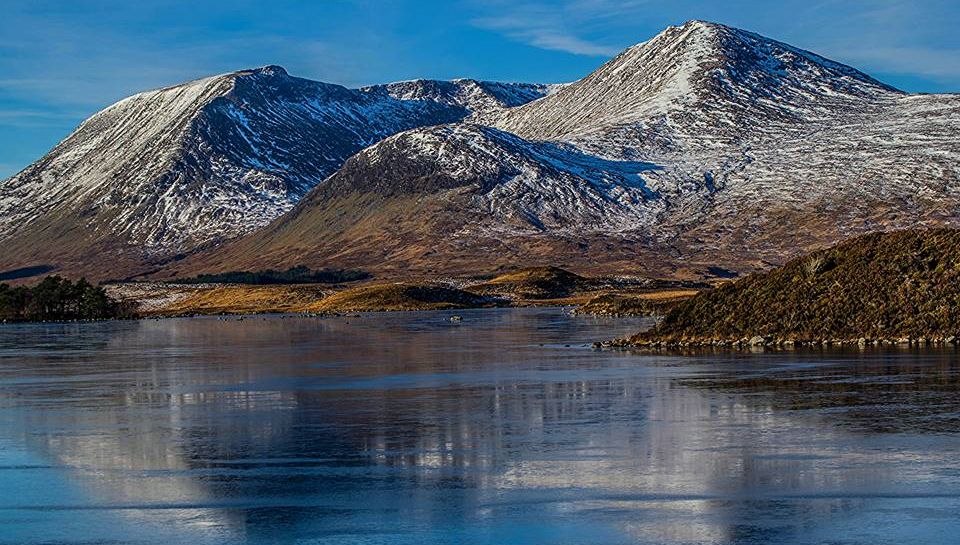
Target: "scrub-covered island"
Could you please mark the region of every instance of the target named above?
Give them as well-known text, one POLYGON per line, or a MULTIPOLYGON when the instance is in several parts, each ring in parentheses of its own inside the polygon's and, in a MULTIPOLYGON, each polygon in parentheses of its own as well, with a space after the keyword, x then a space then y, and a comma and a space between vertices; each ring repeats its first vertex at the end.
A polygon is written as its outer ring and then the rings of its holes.
POLYGON ((793 260, 778 269, 752 275, 701 293, 674 306, 653 329, 610 344, 624 346, 657 347, 844 345, 933 345, 956 344, 960 338, 960 229, 930 229, 868 234, 793 260))

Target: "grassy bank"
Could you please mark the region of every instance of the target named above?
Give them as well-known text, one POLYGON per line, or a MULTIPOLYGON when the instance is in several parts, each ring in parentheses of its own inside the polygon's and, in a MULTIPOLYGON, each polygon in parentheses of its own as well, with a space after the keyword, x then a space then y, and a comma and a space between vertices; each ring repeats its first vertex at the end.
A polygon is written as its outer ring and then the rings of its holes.
POLYGON ((143 314, 155 316, 168 316, 200 314, 243 314, 304 312, 307 307, 326 296, 329 292, 312 285, 269 285, 265 286, 237 285, 215 285, 201 288, 179 288, 176 292, 179 296, 143 314))

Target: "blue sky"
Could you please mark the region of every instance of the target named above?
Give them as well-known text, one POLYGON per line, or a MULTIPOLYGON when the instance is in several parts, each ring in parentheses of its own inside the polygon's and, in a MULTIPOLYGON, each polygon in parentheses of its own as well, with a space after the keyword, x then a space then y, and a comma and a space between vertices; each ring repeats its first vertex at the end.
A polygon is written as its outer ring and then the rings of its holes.
POLYGON ((888 0, 730 1, 656 0, 320 0, 310 1, 194 0, 90 1, 0 0, 0 178, 9 176, 44 154, 88 115, 129 94, 213 74, 267 64, 282 64, 293 75, 353 86, 420 77, 435 78, 471 77, 515 81, 558 82, 581 78, 623 48, 647 39, 669 25, 692 19, 706 19, 752 30, 852 65, 905 90, 921 92, 960 92, 960 34, 954 27, 960 16, 960 3, 955 0, 910 1, 888 0))

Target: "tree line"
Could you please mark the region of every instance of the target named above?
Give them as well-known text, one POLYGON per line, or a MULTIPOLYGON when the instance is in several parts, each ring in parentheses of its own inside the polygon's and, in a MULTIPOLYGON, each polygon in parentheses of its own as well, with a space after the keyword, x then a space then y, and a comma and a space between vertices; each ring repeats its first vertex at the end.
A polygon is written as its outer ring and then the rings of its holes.
POLYGON ((202 274, 192 278, 179 280, 172 280, 171 283, 186 283, 190 284, 205 283, 228 283, 258 285, 281 284, 316 283, 336 283, 349 282, 367 279, 371 277, 369 273, 359 270, 337 269, 326 269, 312 270, 304 266, 297 266, 285 270, 235 271, 212 274, 202 274))
POLYGON ((84 279, 73 282, 55 275, 45 278, 35 286, 12 286, 0 282, 0 322, 87 320, 96 320, 118 318, 131 318, 135 316, 135 310, 132 304, 118 301, 110 297, 102 287, 92 285, 84 279))

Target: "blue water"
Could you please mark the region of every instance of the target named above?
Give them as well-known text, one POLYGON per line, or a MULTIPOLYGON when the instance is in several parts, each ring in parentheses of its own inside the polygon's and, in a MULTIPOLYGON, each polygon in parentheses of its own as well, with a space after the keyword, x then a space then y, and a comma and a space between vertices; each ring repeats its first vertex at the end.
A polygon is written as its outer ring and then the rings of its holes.
POLYGON ((0 327, 0 544, 59 543, 497 544, 956 544, 960 535, 960 355, 955 350, 814 352, 659 355, 593 351, 588 343, 634 332, 647 320, 571 317, 556 308, 462 311, 463 322, 450 322, 450 313, 405 313, 336 318, 268 317, 240 321, 209 318, 90 324, 37 324, 0 327))

